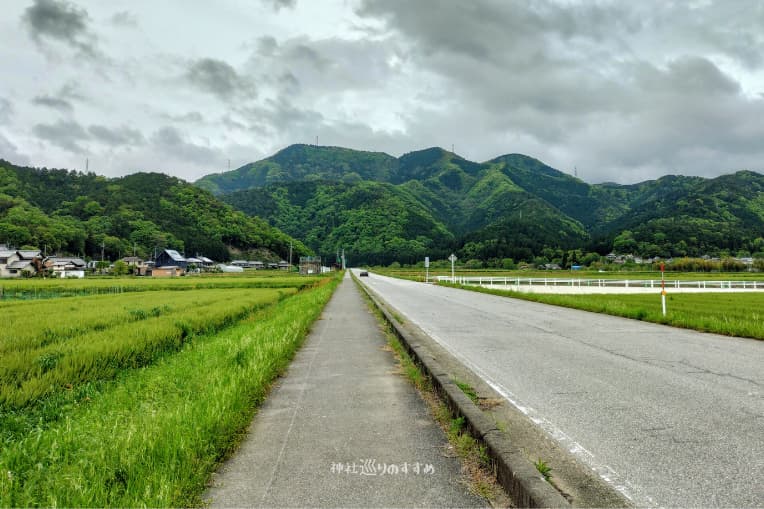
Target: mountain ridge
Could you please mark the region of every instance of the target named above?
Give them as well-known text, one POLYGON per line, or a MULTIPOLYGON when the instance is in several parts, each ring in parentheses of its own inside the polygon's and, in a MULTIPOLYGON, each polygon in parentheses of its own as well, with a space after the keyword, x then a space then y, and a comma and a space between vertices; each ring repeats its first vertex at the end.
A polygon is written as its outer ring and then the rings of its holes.
MULTIPOLYGON (((523 154, 509 153, 481 163, 473 162, 439 147, 432 147, 404 154, 397 159, 382 153, 372 153, 339 148, 298 145, 283 150, 302 155, 286 164, 273 162, 280 153, 244 167, 276 168, 276 178, 258 180, 266 184, 247 187, 251 182, 240 178, 238 189, 220 195, 223 200, 250 214, 261 216, 299 238, 307 224, 259 206, 265 196, 274 193, 283 197, 282 209, 311 207, 309 198, 299 205, 288 200, 305 181, 306 168, 316 167, 309 180, 322 182, 322 205, 329 207, 340 206, 327 197, 339 182, 351 187, 367 181, 388 185, 385 192, 392 196, 403 192, 426 222, 445 226, 454 240, 430 245, 431 252, 457 251, 464 256, 486 259, 539 257, 545 251, 630 249, 646 256, 695 256, 759 249, 758 239, 764 236, 764 175, 744 170, 712 179, 671 175, 635 184, 590 184, 523 154), (371 158, 377 166, 372 171, 364 170, 362 161, 371 158), (632 240, 615 244, 619 237, 632 240), (725 191, 730 187, 736 189, 735 194, 725 191)), ((364 234, 351 232, 331 238, 335 242, 356 245, 364 234)), ((195 183, 207 187, 219 177, 210 174, 195 183)), ((326 249, 321 239, 305 240, 314 250, 326 249)), ((382 205, 380 210, 365 209, 365 217, 387 214, 382 205)), ((361 244, 383 243, 383 236, 373 235, 361 244)), ((382 260, 374 254, 375 263, 390 262, 391 258, 382 260)), ((411 240, 405 229, 398 239, 411 240)))

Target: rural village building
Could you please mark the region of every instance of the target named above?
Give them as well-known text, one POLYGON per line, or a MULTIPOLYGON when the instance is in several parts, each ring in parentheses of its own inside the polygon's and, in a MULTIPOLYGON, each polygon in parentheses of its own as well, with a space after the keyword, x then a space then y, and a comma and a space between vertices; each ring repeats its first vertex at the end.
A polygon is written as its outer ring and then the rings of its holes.
POLYGON ((37 273, 37 265, 41 258, 41 252, 38 250, 21 250, 9 249, 6 245, 0 244, 0 277, 20 277, 26 273, 31 274, 37 273))
POLYGON ((302 275, 306 275, 321 274, 322 272, 321 258, 312 256, 304 256, 300 257, 299 268, 299 273, 302 275))
POLYGON ((155 261, 155 267, 173 266, 181 268, 182 270, 186 270, 188 266, 188 262, 186 258, 177 251, 169 249, 164 249, 157 257, 155 261))
POLYGON ((44 268, 52 271, 54 276, 64 278, 70 277, 83 278, 85 277, 85 271, 87 267, 87 263, 80 258, 62 257, 53 256, 45 258, 42 264, 44 268))

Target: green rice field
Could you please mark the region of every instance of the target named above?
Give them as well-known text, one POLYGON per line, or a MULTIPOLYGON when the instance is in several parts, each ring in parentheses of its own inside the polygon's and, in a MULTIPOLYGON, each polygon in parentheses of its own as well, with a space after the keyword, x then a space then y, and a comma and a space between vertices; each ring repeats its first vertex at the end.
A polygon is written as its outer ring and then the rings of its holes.
POLYGON ((171 280, 13 281, 27 291, 42 288, 76 288, 86 295, 0 301, 4 324, 0 332, 0 507, 35 506, 127 507, 197 505, 211 472, 232 451, 274 378, 283 372, 339 281, 337 275, 320 278, 282 277, 182 278, 171 280), (119 293, 89 294, 92 288, 116 287, 115 282, 125 290, 119 293))

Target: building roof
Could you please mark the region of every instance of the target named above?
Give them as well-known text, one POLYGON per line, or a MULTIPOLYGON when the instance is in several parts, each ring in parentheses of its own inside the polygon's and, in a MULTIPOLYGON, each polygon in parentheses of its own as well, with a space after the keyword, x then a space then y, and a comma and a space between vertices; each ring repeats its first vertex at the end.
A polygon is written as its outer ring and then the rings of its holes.
POLYGON ((48 257, 45 262, 51 262, 53 266, 62 266, 71 265, 75 267, 84 267, 88 264, 80 258, 74 257, 48 257))
POLYGON ((121 260, 129 264, 137 264, 142 263, 143 260, 139 257, 131 256, 127 256, 129 257, 123 257, 121 260))
POLYGON ((18 250, 16 251, 22 259, 26 259, 27 260, 32 259, 41 255, 41 252, 38 250, 18 250))
POLYGON ((165 249, 164 252, 173 260, 179 262, 183 262, 187 261, 185 257, 178 252, 179 251, 169 249, 165 249))
POLYGON ((209 258, 202 256, 198 258, 204 263, 207 263, 210 264, 215 262, 209 258))
POLYGON ((8 269, 15 270, 23 270, 33 264, 30 260, 17 260, 19 261, 15 261, 8 265, 8 269))
POLYGON ((7 258, 16 254, 16 250, 0 249, 0 258, 7 258))
POLYGON ((203 260, 194 257, 190 257, 185 260, 189 263, 195 263, 193 264, 203 263, 203 260))

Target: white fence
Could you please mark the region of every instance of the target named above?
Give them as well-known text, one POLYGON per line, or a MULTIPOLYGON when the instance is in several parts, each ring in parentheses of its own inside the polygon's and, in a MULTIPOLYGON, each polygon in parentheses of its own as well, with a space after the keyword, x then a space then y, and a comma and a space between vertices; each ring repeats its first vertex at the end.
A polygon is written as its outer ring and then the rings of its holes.
MULTIPOLYGON (((533 278, 491 277, 462 277, 438 276, 437 280, 441 282, 447 282, 464 285, 525 287, 544 287, 577 288, 594 290, 598 288, 611 290, 616 289, 661 289, 661 279, 644 280, 614 279, 533 278)), ((700 291, 705 290, 764 290, 764 280, 715 280, 707 281, 685 280, 665 280, 665 289, 679 289, 700 291)))

